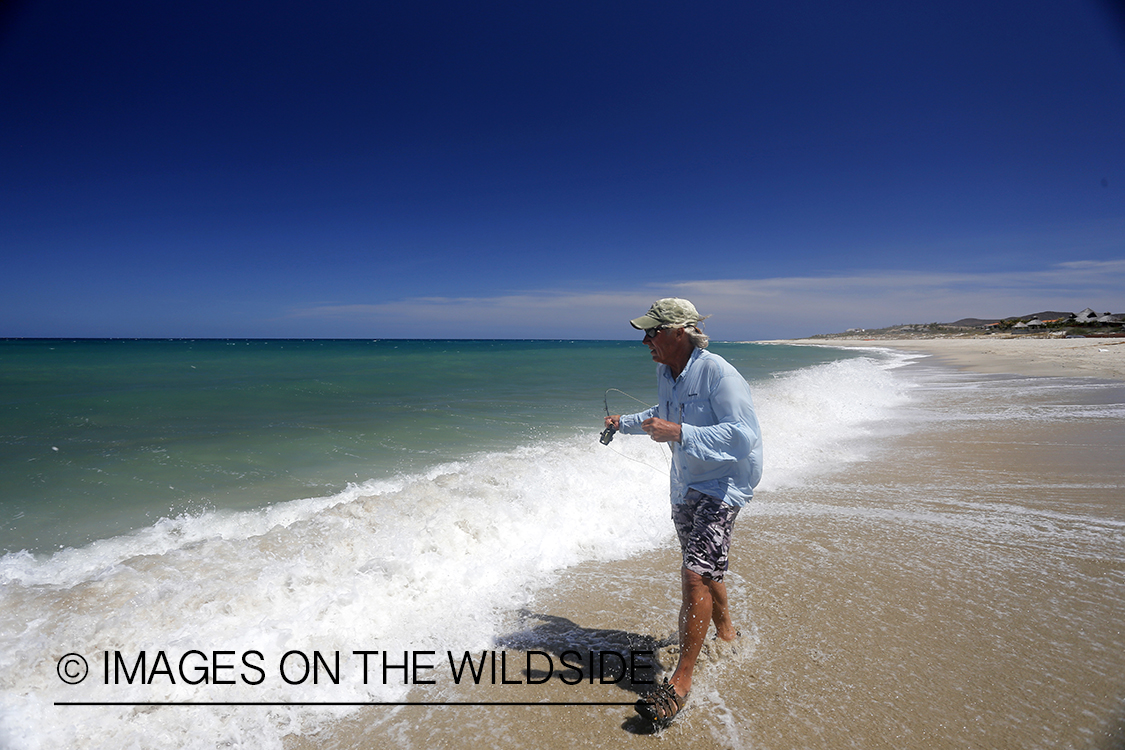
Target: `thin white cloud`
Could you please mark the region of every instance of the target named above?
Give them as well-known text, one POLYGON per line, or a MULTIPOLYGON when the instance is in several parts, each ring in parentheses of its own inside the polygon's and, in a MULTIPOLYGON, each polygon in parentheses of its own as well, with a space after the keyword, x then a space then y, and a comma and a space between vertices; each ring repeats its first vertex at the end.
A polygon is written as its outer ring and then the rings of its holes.
POLYGON ((350 305, 324 304, 293 311, 292 317, 365 330, 361 335, 400 337, 468 336, 484 338, 527 337, 626 338, 631 334, 626 321, 643 313, 653 300, 667 295, 690 298, 704 314, 713 314, 708 330, 719 338, 760 338, 798 336, 857 327, 870 328, 909 322, 947 322, 964 317, 994 318, 1049 310, 1078 311, 1088 306, 1100 311, 1124 312, 1125 260, 1064 262, 1045 270, 1018 269, 997 273, 870 272, 841 276, 808 276, 759 279, 710 279, 646 285, 619 291, 541 290, 486 297, 429 297, 350 305))

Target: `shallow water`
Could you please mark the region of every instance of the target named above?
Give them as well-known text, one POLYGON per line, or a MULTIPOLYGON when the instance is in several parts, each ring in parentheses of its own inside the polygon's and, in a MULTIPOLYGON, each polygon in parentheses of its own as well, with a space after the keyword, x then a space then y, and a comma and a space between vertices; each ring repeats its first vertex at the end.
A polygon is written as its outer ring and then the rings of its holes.
MULTIPOLYGON (((620 702, 621 706, 408 707, 395 714, 376 707, 292 747, 360 747, 374 738, 393 737, 400 747, 467 746, 467 736, 486 737, 494 747, 618 747, 659 741, 662 747, 745 748, 839 747, 880 748, 1118 748, 1125 746, 1125 475, 1115 457, 1123 440, 1121 414, 1125 391, 1120 383, 989 377, 913 365, 898 373, 915 385, 910 399, 885 423, 869 424, 867 455, 804 480, 767 488, 737 521, 728 583, 735 620, 753 645, 738 657, 704 661, 697 671, 690 710, 656 739, 641 732, 629 705, 643 685, 474 686, 451 692, 458 700, 620 702)), ((556 653, 563 646, 595 650, 659 643, 674 626, 679 603, 677 554, 671 543, 620 562, 574 565, 552 587, 541 589, 499 642, 556 653)), ((427 701, 435 688, 415 688, 412 700, 427 701)))
MULTIPOLYGON (((12 551, 0 558, 0 736, 5 746, 148 747, 156 734, 169 747, 211 747, 222 743, 278 748, 286 736, 307 734, 355 709, 296 705, 403 700, 408 688, 393 679, 364 681, 361 652, 463 651, 490 647, 519 608, 568 568, 585 562, 618 560, 666 545, 667 459, 663 448, 645 440, 597 441, 607 387, 643 396, 654 389, 653 365, 639 345, 614 342, 396 342, 370 348, 366 342, 287 342, 132 342, 122 363, 114 346, 84 341, 67 367, 46 366, 59 350, 49 341, 5 364, 7 443, 28 455, 5 459, 24 475, 5 474, 12 551), (265 702, 285 705, 172 712, 144 705, 166 702, 265 702), (90 673, 78 686, 66 683, 79 667, 83 658, 90 673), (306 659, 324 672, 296 675, 306 659), (26 419, 33 408, 47 418, 26 419)), ((753 380, 777 445, 800 438, 816 455, 856 461, 862 450, 839 441, 904 400, 884 358, 793 350, 747 345, 717 346, 753 380)), ((821 470, 808 461, 778 461, 771 482, 798 483, 821 470)), ((630 399, 611 392, 610 409, 625 411, 630 399)))

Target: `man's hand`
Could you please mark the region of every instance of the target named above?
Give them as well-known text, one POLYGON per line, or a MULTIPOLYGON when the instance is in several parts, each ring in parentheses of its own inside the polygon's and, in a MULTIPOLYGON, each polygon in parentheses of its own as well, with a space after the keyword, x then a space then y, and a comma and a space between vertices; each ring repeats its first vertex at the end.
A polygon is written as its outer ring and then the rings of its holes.
POLYGON ((605 427, 607 428, 611 427, 615 430, 620 431, 620 419, 621 415, 613 415, 605 417, 605 427))
POLYGON ((658 418, 653 417, 646 420, 642 423, 642 428, 650 437, 653 441, 666 443, 669 442, 681 442, 681 425, 658 418))

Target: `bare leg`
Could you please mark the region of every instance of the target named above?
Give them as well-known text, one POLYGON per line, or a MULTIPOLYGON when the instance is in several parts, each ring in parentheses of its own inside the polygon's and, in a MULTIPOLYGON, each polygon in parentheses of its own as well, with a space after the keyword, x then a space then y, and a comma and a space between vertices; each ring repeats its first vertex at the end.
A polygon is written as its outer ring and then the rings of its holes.
POLYGON ((727 591, 724 582, 704 579, 709 585, 712 598, 712 621, 715 625, 718 638, 730 642, 736 638, 737 632, 730 616, 727 601, 727 591))
POLYGON ((679 621, 680 651, 679 661, 670 681, 679 696, 685 696, 691 689, 693 671, 710 625, 713 620, 719 636, 725 640, 733 640, 736 632, 729 615, 725 584, 704 577, 683 567, 681 571, 682 593, 682 602, 679 621))

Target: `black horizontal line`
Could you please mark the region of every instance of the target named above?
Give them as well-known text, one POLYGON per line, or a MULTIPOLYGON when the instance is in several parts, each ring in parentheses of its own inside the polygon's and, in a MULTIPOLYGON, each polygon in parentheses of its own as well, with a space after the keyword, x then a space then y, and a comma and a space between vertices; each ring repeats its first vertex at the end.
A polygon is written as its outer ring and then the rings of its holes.
POLYGON ((57 701, 52 705, 59 706, 236 706, 416 706, 599 706, 633 706, 634 702, 327 702, 146 702, 93 702, 57 701))

